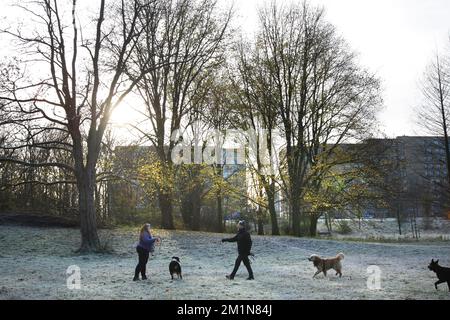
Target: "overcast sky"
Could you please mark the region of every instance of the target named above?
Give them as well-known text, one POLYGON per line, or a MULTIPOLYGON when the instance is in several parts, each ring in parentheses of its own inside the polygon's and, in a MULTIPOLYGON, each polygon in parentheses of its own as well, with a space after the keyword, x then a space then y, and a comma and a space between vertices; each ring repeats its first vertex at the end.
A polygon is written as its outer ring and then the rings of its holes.
MULTIPOLYGON (((415 123, 413 108, 421 103, 421 96, 419 87, 420 79, 427 64, 432 58, 436 50, 450 52, 449 38, 450 30, 450 0, 309 0, 313 4, 324 6, 326 11, 326 19, 336 26, 338 33, 342 35, 359 55, 360 64, 372 70, 382 81, 385 108, 378 117, 384 132, 390 136, 421 134, 420 129, 415 123)), ((238 16, 235 22, 242 26, 243 31, 253 33, 257 24, 257 7, 263 5, 266 0, 235 0, 235 6, 238 16)), ((2 11, 1 16, 10 16, 18 13, 12 9, 6 4, 11 1, 0 0, 2 4, 2 11)), ((7 45, 3 43, 0 49, 0 53, 4 56, 7 45)), ((232 0, 220 0, 229 5, 232 0)))
MULTIPOLYGON (((377 74, 382 81, 384 92, 383 96, 385 107, 379 118, 383 130, 390 136, 421 134, 419 127, 415 124, 413 107, 421 103, 421 96, 419 87, 420 79, 426 66, 437 50, 441 52, 449 51, 450 17, 450 0, 310 0, 311 3, 324 6, 326 11, 326 19, 337 27, 337 31, 348 41, 353 49, 359 53, 359 60, 361 64, 377 74)), ((250 0, 240 1, 236 0, 236 6, 239 12, 239 19, 245 30, 252 32, 256 23, 256 8, 264 3, 264 0, 250 0)))

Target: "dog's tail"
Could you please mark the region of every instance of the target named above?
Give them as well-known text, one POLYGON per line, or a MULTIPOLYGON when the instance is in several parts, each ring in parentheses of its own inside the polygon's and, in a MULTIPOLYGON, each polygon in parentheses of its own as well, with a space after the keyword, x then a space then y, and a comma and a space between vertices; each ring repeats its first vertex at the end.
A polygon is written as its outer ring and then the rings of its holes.
POLYGON ((344 254, 341 252, 342 253, 338 253, 336 257, 338 260, 343 260, 344 258, 344 254))

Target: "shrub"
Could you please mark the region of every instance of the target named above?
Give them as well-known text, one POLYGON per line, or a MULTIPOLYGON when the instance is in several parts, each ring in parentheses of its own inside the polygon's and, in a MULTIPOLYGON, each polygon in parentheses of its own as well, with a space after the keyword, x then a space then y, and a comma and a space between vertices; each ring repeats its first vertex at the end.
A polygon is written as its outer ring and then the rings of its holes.
POLYGON ((353 231, 352 230, 348 221, 344 220, 343 221, 339 221, 338 224, 337 232, 341 234, 349 234, 353 231))

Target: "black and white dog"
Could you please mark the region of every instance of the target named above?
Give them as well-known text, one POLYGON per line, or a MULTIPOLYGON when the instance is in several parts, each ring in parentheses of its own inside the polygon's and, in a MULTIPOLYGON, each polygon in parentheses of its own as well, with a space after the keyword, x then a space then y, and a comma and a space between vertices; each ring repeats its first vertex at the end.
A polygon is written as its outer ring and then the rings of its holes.
POLYGON ((173 258, 172 256, 172 260, 169 265, 169 270, 172 280, 174 279, 174 275, 175 273, 178 277, 178 278, 182 279, 182 272, 181 267, 180 260, 178 257, 174 256, 173 258))

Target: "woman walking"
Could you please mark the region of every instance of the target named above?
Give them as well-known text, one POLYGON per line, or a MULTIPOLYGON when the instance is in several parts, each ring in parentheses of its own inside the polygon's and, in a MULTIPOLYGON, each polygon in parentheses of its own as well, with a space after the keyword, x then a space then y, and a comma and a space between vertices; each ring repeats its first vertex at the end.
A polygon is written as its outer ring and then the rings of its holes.
POLYGON ((146 271, 146 267, 149 257, 150 252, 154 252, 154 246, 155 242, 159 244, 160 240, 159 237, 152 237, 150 227, 151 229, 151 225, 147 222, 141 229, 139 237, 139 241, 136 247, 136 250, 138 254, 139 261, 135 269, 135 275, 133 281, 139 281, 139 272, 141 275, 143 280, 147 280, 146 271))

